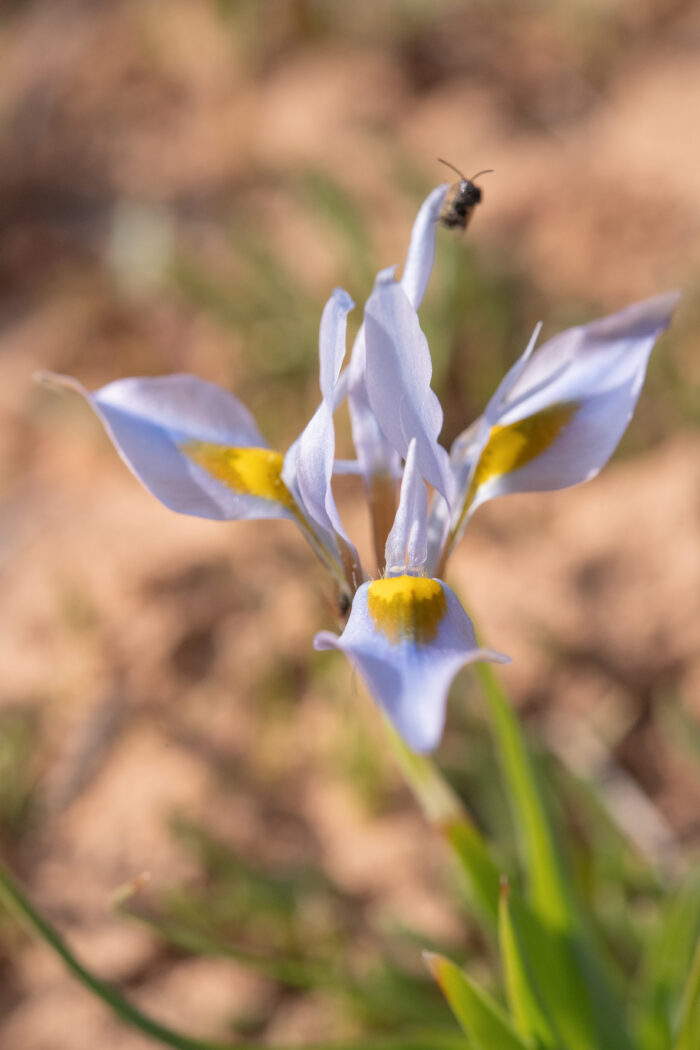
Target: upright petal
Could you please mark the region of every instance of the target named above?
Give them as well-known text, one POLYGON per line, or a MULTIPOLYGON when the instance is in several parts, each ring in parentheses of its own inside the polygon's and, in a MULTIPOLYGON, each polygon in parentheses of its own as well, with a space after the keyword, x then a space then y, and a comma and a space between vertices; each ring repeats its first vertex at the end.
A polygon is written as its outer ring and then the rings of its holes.
POLYGON ((674 291, 639 303, 604 319, 565 331, 516 364, 506 383, 501 384, 469 442, 453 450, 453 469, 460 470, 462 490, 452 527, 455 534, 462 530, 466 518, 483 502, 503 494, 564 488, 593 478, 610 458, 628 425, 644 381, 648 359, 657 338, 667 327, 680 295, 674 291))
POLYGON ((412 438, 408 450, 401 487, 400 500, 393 526, 387 540, 385 554, 386 570, 388 575, 402 574, 408 572, 421 572, 425 564, 427 556, 427 525, 428 497, 426 485, 416 467, 416 441, 412 438))
POLYGON ((325 307, 321 322, 319 340, 321 403, 310 421, 286 454, 282 475, 283 481, 301 509, 323 552, 340 567, 353 592, 363 577, 358 554, 345 532, 339 517, 332 490, 335 447, 334 413, 336 397, 336 389, 345 352, 347 314, 354 304, 346 292, 336 289, 325 307))
POLYGON ((53 380, 82 394, 97 414, 123 460, 145 487, 170 509, 191 515, 220 520, 283 517, 298 519, 298 509, 281 476, 283 457, 268 448, 249 411, 232 395, 214 385, 190 375, 178 374, 154 378, 130 378, 113 382, 92 394, 70 377, 53 376, 53 380))
POLYGON ((406 262, 400 283, 414 309, 418 310, 424 296, 434 263, 436 231, 441 209, 449 186, 445 183, 433 190, 422 204, 413 226, 406 262))
POLYGON ((348 373, 348 404, 353 440, 356 452, 359 471, 363 479, 369 506, 377 565, 381 564, 386 538, 391 526, 396 508, 396 482, 401 473, 400 456, 387 439, 380 427, 370 403, 365 380, 366 349, 364 323, 357 334, 348 373))
POLYGON ((336 508, 331 485, 335 450, 335 435, 333 418, 335 390, 346 349, 346 335, 347 315, 354 305, 349 295, 341 289, 336 289, 324 309, 321 322, 319 340, 320 378, 322 401, 311 420, 287 453, 283 474, 284 481, 296 495, 308 516, 323 529, 337 533, 347 539, 336 508))
POLYGON ((443 732, 448 691, 454 677, 461 667, 478 660, 509 661, 504 655, 477 646, 473 626, 453 591, 440 581, 416 576, 404 575, 364 584, 356 593, 348 622, 341 637, 325 631, 317 635, 314 644, 317 649, 337 648, 345 653, 365 681, 372 695, 409 746, 419 752, 428 752, 437 747, 443 732))
MULTIPOLYGON (((363 478, 370 506, 375 547, 379 563, 394 514, 396 503, 396 480, 400 475, 400 456, 382 430, 371 406, 365 380, 366 364, 365 328, 363 323, 356 338, 349 367, 338 385, 336 395, 346 385, 351 424, 359 471, 363 478)), ((411 304, 416 310, 422 301, 433 266, 437 223, 447 189, 446 183, 432 191, 421 206, 413 226, 409 248, 401 284, 411 304)))
POLYGON ((432 363, 426 338, 420 327, 417 315, 406 294, 393 277, 392 271, 388 270, 379 274, 365 311, 366 368, 365 379, 369 400, 380 427, 398 453, 405 459, 411 438, 416 438, 416 462, 421 475, 451 503, 453 484, 447 452, 438 443, 443 417, 441 406, 430 386, 432 363))

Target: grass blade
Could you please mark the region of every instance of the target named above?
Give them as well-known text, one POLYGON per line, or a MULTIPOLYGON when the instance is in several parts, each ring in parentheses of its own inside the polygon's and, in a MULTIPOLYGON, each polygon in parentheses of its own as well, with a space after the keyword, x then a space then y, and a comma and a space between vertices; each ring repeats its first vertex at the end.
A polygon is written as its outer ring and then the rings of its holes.
POLYGON ((477 987, 463 971, 445 957, 437 954, 425 953, 426 963, 438 983, 464 1032, 477 1050, 528 1050, 528 1044, 519 1037, 501 1007, 483 990, 477 987))
POLYGON ((493 669, 488 663, 480 662, 474 666, 486 698, 494 736, 507 785, 524 868, 528 878, 530 901, 535 912, 549 925, 560 930, 571 930, 575 924, 575 915, 561 858, 556 847, 550 822, 537 781, 536 773, 515 714, 509 703, 493 669))
MULTIPOLYGON (((157 1021, 134 1005, 115 988, 98 977, 77 958, 57 931, 33 906, 4 865, 0 862, 0 901, 60 958, 66 968, 88 992, 100 1000, 126 1025, 139 1031, 159 1043, 177 1050, 260 1050, 259 1044, 227 1043, 197 1039, 179 1032, 157 1021)), ((440 1031, 426 1031, 386 1038, 364 1037, 361 1044, 330 1044, 318 1045, 306 1050, 466 1050, 463 1036, 440 1031)))
POLYGON ((509 902, 509 888, 505 883, 501 891, 499 914, 499 938, 508 1000, 517 1030, 527 1043, 551 1050, 561 1050, 563 1044, 556 1034, 554 1025, 547 1012, 540 989, 537 985, 523 942, 522 936, 514 921, 509 902))
POLYGON ((679 886, 662 907, 656 921, 656 927, 646 945, 644 962, 636 990, 638 994, 640 1044, 650 1050, 660 1046, 671 1046, 675 1020, 679 1014, 682 991, 691 967, 694 949, 700 935, 700 880, 695 872, 679 886))
POLYGON ((677 1036, 674 1045, 674 1050, 700 1050, 700 940, 698 940, 687 981, 684 990, 677 1036))
POLYGON ((538 971, 543 981, 542 988, 568 1044, 577 1050, 595 1046, 603 1050, 631 1050, 631 1044, 621 1019, 623 1015, 608 977, 606 960, 601 958, 579 922, 578 909, 573 897, 535 768, 515 713, 506 697, 493 668, 488 663, 477 663, 474 668, 484 689, 495 741, 500 757, 528 884, 528 900, 535 922, 522 925, 533 960, 539 962, 538 971), (542 946, 548 944, 547 958, 543 957, 542 946))

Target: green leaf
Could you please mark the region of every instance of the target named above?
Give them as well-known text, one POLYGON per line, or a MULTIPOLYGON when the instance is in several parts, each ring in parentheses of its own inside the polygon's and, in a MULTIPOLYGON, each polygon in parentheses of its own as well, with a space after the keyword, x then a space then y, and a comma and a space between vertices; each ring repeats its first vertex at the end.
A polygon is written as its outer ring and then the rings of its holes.
POLYGON ((641 1046, 654 1050, 658 1047, 671 1045, 674 1024, 679 1012, 682 990, 691 966, 694 949, 700 933, 700 879, 695 871, 670 896, 660 910, 655 930, 648 941, 641 973, 636 986, 640 1017, 639 1024, 641 1046))
POLYGON ((575 914, 568 885, 549 819, 539 787, 534 766, 529 754, 515 714, 510 705, 491 665, 485 662, 475 664, 475 671, 483 688, 489 711, 493 731, 509 793, 523 864, 528 877, 529 897, 534 911, 552 927, 562 930, 571 930, 575 925, 575 914))
POLYGON ((487 926, 495 931, 497 919, 500 874, 478 829, 470 818, 461 802, 432 760, 409 749, 387 720, 385 725, 394 756, 417 800, 426 819, 444 835, 454 850, 469 885, 473 900, 487 926))
POLYGON ((527 911, 522 913, 522 933, 540 982, 541 992, 567 1043, 574 1050, 588 1050, 592 1045, 601 1050, 631 1050, 631 1044, 621 1019, 622 1013, 607 974, 607 961, 596 952, 592 938, 582 927, 541 789, 534 763, 529 753, 515 713, 509 703, 492 667, 486 663, 477 663, 475 669, 485 693, 495 740, 508 790, 523 866, 527 875, 528 897, 533 922, 529 921, 527 911))
MULTIPOLYGON (((103 1002, 122 1023, 141 1032, 154 1041, 177 1050, 256 1050, 257 1045, 201 1040, 169 1027, 153 1018, 135 1005, 113 986, 100 978, 80 961, 54 927, 37 911, 4 865, 0 861, 0 903, 17 916, 61 961, 69 973, 92 995, 103 1002)), ((463 1037, 448 1032, 427 1030, 413 1032, 389 1038, 365 1036, 360 1044, 323 1044, 306 1050, 464 1050, 463 1037)))
POLYGON ((477 987, 465 973, 444 956, 425 952, 424 957, 429 968, 438 983, 464 1032, 477 1050, 527 1050, 527 1044, 518 1036, 501 1007, 483 990, 477 987))
POLYGON ((700 1050, 700 939, 698 941, 683 994, 680 1018, 676 1040, 674 1044, 674 1050, 700 1050))
POLYGON ((541 991, 536 982, 531 962, 528 957, 521 933, 514 921, 509 902, 509 887, 504 883, 500 897, 499 920, 499 938, 507 996, 517 1030, 523 1038, 539 1047, 557 1050, 563 1045, 555 1030, 553 1022, 547 1012, 541 991))

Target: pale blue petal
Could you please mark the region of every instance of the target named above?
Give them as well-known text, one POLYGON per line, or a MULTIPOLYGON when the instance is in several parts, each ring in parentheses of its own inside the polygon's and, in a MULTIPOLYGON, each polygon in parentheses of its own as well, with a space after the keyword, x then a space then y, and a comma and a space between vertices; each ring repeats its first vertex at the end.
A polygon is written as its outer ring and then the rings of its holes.
MULTIPOLYGON (((401 458, 380 427, 370 403, 365 380, 366 353, 364 323, 360 328, 353 347, 350 366, 340 378, 336 391, 336 404, 347 392, 353 439, 359 467, 369 491, 373 478, 378 476, 399 477, 401 458)), ((421 207, 415 221, 401 283, 410 302, 417 309, 423 298, 433 265, 435 250, 435 233, 441 207, 448 187, 444 184, 431 192, 421 207)))
POLYGON ((414 438, 410 443, 406 460, 401 487, 400 499, 393 526, 387 539, 385 554, 386 572, 390 575, 412 571, 418 572, 424 568, 427 556, 427 527, 428 495, 426 485, 416 468, 416 442, 414 438))
POLYGON ((357 334, 348 371, 348 403, 353 441, 359 465, 367 488, 371 488, 371 479, 377 476, 399 477, 401 472, 400 456, 387 439, 380 427, 370 403, 365 380, 366 358, 364 323, 357 334))
POLYGON ((453 484, 447 452, 437 442, 444 418, 439 400, 431 388, 432 365, 429 348, 415 311, 401 286, 394 279, 391 270, 380 272, 365 310, 366 369, 365 380, 370 403, 381 429, 399 454, 405 459, 411 438, 417 441, 416 462, 421 475, 451 503, 453 484))
POLYGON ((444 575, 444 571, 438 572, 438 566, 440 565, 443 551, 448 538, 451 519, 451 513, 450 508, 444 498, 435 493, 430 505, 427 532, 427 555, 425 565, 425 573, 430 576, 444 575))
POLYGON ((480 486, 471 508, 471 513, 481 504, 500 495, 530 492, 560 490, 594 478, 611 457, 631 419, 638 394, 634 389, 634 380, 615 388, 586 398, 549 448, 522 467, 489 479, 480 486))
POLYGON ((373 584, 364 584, 355 595, 349 620, 341 637, 325 631, 317 635, 313 644, 318 649, 336 648, 345 653, 364 680, 371 694, 409 746, 417 752, 429 752, 436 748, 441 738, 445 721, 447 696, 452 680, 462 667, 477 660, 508 661, 504 655, 477 646, 473 626, 453 591, 440 581, 425 581, 435 583, 444 597, 444 611, 434 639, 422 644, 410 639, 395 641, 378 628, 368 608, 368 595, 373 584))
POLYGON ((435 242, 437 226, 440 214, 449 185, 445 183, 432 191, 421 206, 413 226, 407 258, 400 283, 413 307, 417 310, 422 302, 433 267, 435 252, 435 242))
MULTIPOLYGON (((534 352, 542 327, 541 321, 536 326, 525 350, 521 356, 508 371, 490 400, 484 414, 487 419, 491 422, 497 419, 502 405, 506 398, 526 368, 534 352)), ((455 440, 459 442, 464 438, 464 433, 455 440)))
POLYGON ((454 444, 451 460, 461 494, 455 508, 455 521, 460 517, 460 506, 474 470, 479 477, 478 461, 494 438, 491 426, 508 428, 560 407, 570 406, 571 415, 553 439, 538 454, 517 468, 486 478, 473 495, 468 515, 461 521, 460 534, 468 517, 482 502, 507 493, 554 490, 578 484, 594 477, 607 462, 617 446, 631 418, 643 384, 649 357, 658 336, 667 328, 680 294, 673 292, 640 302, 604 319, 567 330, 520 359, 503 382, 481 420, 454 444))
POLYGON ((556 336, 536 350, 507 394, 499 412, 499 422, 506 423, 513 418, 536 412, 553 403, 571 399, 580 400, 590 395, 596 395, 631 383, 636 398, 641 388, 649 356, 658 337, 669 326, 672 314, 680 299, 680 293, 673 291, 642 301, 597 321, 570 329, 556 336))
POLYGON ((283 478, 308 517, 323 530, 340 535, 348 542, 336 508, 331 485, 334 465, 335 437, 333 416, 336 386, 345 354, 347 314, 354 304, 346 292, 336 289, 326 305, 322 316, 319 339, 320 379, 322 402, 300 436, 286 454, 283 478))
POLYGON ((69 377, 53 377, 56 381, 81 393, 96 412, 124 462, 147 489, 169 508, 178 512, 218 520, 283 517, 293 517, 290 507, 277 500, 257 497, 223 483, 200 466, 185 450, 192 443, 202 443, 213 448, 255 449, 266 450, 267 446, 250 413, 234 396, 214 385, 190 375, 176 375, 152 378, 128 378, 111 383, 92 394, 69 377))
POLYGON ((358 460, 336 459, 333 465, 333 472, 335 476, 360 476, 362 473, 361 467, 358 460))

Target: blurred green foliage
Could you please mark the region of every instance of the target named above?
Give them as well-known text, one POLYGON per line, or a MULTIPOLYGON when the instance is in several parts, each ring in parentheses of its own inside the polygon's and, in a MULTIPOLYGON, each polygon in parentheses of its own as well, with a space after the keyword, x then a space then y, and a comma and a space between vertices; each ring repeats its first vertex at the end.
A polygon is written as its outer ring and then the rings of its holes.
POLYGON ((31 829, 35 821, 38 800, 37 795, 39 731, 40 727, 38 711, 32 706, 18 706, 0 712, 0 842, 10 845, 14 844, 31 829))

